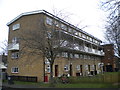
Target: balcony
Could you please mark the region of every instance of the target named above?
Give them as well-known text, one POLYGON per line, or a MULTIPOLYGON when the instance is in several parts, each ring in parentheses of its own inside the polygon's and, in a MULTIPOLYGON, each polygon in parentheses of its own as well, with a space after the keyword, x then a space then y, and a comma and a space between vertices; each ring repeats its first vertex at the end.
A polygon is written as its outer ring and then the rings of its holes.
POLYGON ((102 56, 104 56, 104 52, 101 50, 102 51, 94 49, 93 49, 86 47, 82 48, 84 47, 78 48, 77 46, 73 48, 70 48, 68 49, 75 50, 86 53, 97 55, 102 56))
POLYGON ((104 53, 101 49, 101 51, 94 49, 89 48, 87 47, 83 47, 85 48, 85 52, 88 53, 94 54, 97 55, 104 56, 104 53))
POLYGON ((8 50, 10 51, 15 50, 19 50, 19 43, 12 43, 8 45, 8 50))

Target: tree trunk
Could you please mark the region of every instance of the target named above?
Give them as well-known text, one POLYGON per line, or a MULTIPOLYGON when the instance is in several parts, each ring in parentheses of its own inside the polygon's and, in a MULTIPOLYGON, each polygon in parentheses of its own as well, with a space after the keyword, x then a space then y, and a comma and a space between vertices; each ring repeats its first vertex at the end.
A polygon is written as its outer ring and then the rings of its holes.
POLYGON ((53 74, 53 63, 50 63, 50 87, 54 87, 54 83, 53 74))

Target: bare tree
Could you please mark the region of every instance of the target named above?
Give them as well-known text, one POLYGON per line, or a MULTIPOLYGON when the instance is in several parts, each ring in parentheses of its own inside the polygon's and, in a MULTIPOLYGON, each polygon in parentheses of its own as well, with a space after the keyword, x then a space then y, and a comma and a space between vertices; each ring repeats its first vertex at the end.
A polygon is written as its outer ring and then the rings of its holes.
POLYGON ((102 0, 101 4, 103 5, 101 5, 103 10, 109 13, 108 17, 107 18, 107 24, 105 25, 106 33, 105 31, 106 38, 109 42, 110 43, 114 44, 115 48, 116 55, 117 54, 120 58, 120 1, 118 0, 104 0, 106 1, 102 0))
POLYGON ((2 51, 0 52, 6 54, 7 56, 8 52, 8 41, 7 40, 3 40, 5 41, 1 42, 1 46, 0 47, 2 51))
POLYGON ((65 40, 64 37, 65 39, 65 35, 64 35, 61 37, 60 31, 58 27, 57 28, 57 23, 55 19, 52 19, 51 25, 46 25, 44 22, 44 18, 41 18, 40 22, 39 26, 40 24, 40 30, 37 29, 33 30, 28 30, 24 31, 21 33, 19 33, 20 39, 22 41, 21 46, 21 53, 24 52, 25 52, 25 51, 30 53, 40 55, 42 54, 44 59, 47 58, 48 62, 49 60, 50 66, 50 83, 53 84, 53 65, 57 55, 59 54, 57 53, 61 53, 60 52, 65 40), (27 51, 25 50, 29 50, 27 51))

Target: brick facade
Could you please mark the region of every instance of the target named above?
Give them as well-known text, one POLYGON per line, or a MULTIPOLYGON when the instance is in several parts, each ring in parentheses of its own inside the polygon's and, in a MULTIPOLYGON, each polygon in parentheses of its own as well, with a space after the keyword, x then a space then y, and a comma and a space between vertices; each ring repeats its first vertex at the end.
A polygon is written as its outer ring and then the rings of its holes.
MULTIPOLYGON (((41 11, 43 12, 31 12, 22 14, 17 17, 7 24, 9 27, 9 31, 8 44, 13 46, 10 47, 9 45, 8 58, 8 67, 7 71, 9 75, 14 76, 12 75, 19 76, 33 76, 37 77, 37 81, 44 81, 44 77, 46 76, 49 80, 49 63, 45 58, 44 60, 42 53, 41 55, 37 55, 33 54, 34 55, 28 55, 27 53, 21 54, 26 51, 20 51, 24 42, 21 40, 14 44, 12 43, 17 41, 17 38, 13 38, 15 37, 19 37, 21 33, 22 31, 22 33, 26 30, 34 31, 39 30, 41 30, 41 25, 40 23, 42 19, 44 24, 45 22, 46 24, 46 19, 47 17, 51 17, 54 19, 56 19, 57 18, 57 21, 62 24, 67 25, 67 28, 70 27, 73 29, 76 29, 76 27, 62 20, 58 19, 58 17, 56 17, 53 15, 52 15, 45 11, 41 11), (13 30, 13 28, 15 29, 17 30, 13 30), (43 61, 46 60, 45 62, 43 61)), ((77 30, 82 35, 77 36, 77 39, 74 34, 74 36, 72 36, 72 38, 74 37, 77 42, 79 41, 81 49, 77 50, 67 50, 67 53, 64 49, 63 53, 64 52, 68 54, 73 54, 73 57, 68 57, 62 56, 62 54, 59 55, 55 60, 53 67, 54 76, 57 77, 58 77, 66 73, 66 74, 70 74, 72 76, 87 76, 89 71, 92 75, 95 70, 97 73, 101 73, 102 72, 100 67, 101 59, 104 55, 104 52, 102 52, 102 46, 100 45, 101 41, 100 40, 81 30, 77 30), (77 54, 76 56, 74 55, 77 54)), ((26 49, 27 51, 27 47, 25 47, 26 49)), ((65 32, 64 35, 65 33, 67 37, 67 35, 65 32)), ((71 37, 70 34, 69 37, 71 37)))

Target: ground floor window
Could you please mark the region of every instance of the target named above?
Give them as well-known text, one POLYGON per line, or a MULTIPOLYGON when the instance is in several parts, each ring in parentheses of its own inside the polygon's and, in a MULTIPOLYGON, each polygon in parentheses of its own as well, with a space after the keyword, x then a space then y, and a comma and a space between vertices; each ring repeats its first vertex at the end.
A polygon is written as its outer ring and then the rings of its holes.
POLYGON ((68 71, 69 70, 69 66, 67 65, 65 65, 64 68, 65 71, 68 71))
POLYGON ((18 73, 19 71, 18 67, 12 67, 11 70, 12 73, 18 73))

